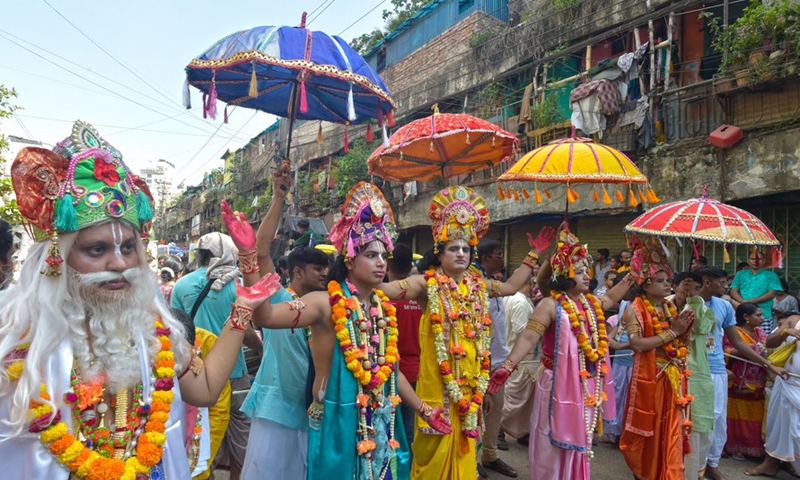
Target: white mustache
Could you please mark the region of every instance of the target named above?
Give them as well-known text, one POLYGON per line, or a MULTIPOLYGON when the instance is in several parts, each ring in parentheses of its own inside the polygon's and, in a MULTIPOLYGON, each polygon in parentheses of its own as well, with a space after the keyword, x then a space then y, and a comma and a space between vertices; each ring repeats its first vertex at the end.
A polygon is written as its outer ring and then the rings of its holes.
POLYGON ((101 285, 105 283, 120 280, 124 280, 130 283, 132 283, 141 277, 141 268, 136 267, 120 272, 106 271, 81 274, 76 274, 77 278, 82 285, 89 286, 101 285))

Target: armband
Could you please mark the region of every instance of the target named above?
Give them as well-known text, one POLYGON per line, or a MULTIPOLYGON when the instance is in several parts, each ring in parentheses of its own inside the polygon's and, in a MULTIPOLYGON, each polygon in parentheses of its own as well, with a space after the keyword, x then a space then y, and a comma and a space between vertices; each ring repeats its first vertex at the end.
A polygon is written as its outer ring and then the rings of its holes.
POLYGON ((239 269, 242 274, 251 274, 259 272, 259 266, 257 258, 257 249, 253 248, 245 252, 239 252, 238 257, 238 265, 239 269))
POLYGON ((502 289, 503 283, 497 280, 490 280, 488 284, 489 290, 489 297, 498 297, 502 296, 502 289))
POLYGON ((541 336, 544 336, 545 330, 546 332, 547 327, 542 321, 534 317, 529 319, 527 324, 526 329, 531 330, 537 333, 541 336))
POLYGON ((252 319, 253 309, 245 306, 234 303, 231 307, 231 311, 227 322, 233 330, 244 332, 249 329, 251 320, 252 319))

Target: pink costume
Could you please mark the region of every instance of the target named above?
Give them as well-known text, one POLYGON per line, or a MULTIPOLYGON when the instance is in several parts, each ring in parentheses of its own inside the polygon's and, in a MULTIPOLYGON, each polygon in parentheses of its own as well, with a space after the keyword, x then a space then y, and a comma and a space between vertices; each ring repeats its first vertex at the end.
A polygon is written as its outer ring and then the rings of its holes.
MULTIPOLYGON (((542 364, 544 368, 536 384, 535 398, 531 420, 531 433, 529 450, 530 480, 589 480, 591 476, 587 447, 591 450, 591 437, 587 437, 584 415, 594 415, 594 407, 589 407, 584 412, 584 396, 581 390, 579 370, 579 349, 577 341, 571 329, 567 314, 559 305, 558 310, 558 322, 551 323, 544 335, 542 350, 542 364)), ((602 403, 602 416, 608 425, 616 422, 616 414, 613 379, 610 371, 602 378, 605 384, 603 389, 608 398, 602 403)), ((590 391, 595 391, 594 378, 589 378, 587 385, 590 391)), ((606 366, 611 364, 606 354, 606 366)))

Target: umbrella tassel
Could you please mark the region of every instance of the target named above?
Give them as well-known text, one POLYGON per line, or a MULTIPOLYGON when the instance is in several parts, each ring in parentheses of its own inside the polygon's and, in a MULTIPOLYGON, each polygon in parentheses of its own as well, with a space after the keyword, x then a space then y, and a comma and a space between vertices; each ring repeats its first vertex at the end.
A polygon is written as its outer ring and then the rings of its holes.
POLYGON ((356 120, 356 115, 354 103, 353 88, 353 84, 354 83, 350 82, 350 86, 348 94, 347 103, 348 120, 352 122, 356 120))
POLYGON ((495 140, 496 138, 495 134, 492 135, 492 140, 491 144, 492 148, 495 148, 496 144, 495 140))
POLYGON ((388 113, 387 124, 388 122, 388 127, 394 127, 395 125, 395 120, 392 109, 388 113))
POLYGON ((617 187, 616 192, 616 200, 619 202, 623 202, 624 200, 624 198, 619 188, 620 187, 617 187))
POLYGON ((515 201, 519 201, 520 200, 520 196, 518 191, 516 187, 516 185, 513 190, 513 196, 515 201))
POLYGON ((183 105, 187 110, 192 108, 191 105, 191 98, 189 82, 188 77, 185 80, 183 91, 183 96, 182 101, 183 105))
POLYGON ((570 186, 568 186, 567 197, 569 203, 573 203, 579 199, 580 195, 570 186))
POLYGON ((509 186, 506 186, 505 191, 505 196, 508 200, 509 199, 511 198, 511 194, 509 186))
POLYGON ((470 137, 469 132, 468 130, 466 133, 466 143, 467 145, 471 145, 470 137))
POLYGON ((208 95, 205 93, 204 92, 202 97, 203 109, 203 118, 206 119, 207 117, 207 107, 208 107, 207 103, 208 95))
POLYGON ((548 199, 552 199, 552 195, 550 191, 546 188, 544 188, 543 191, 545 195, 548 199))
POLYGON ((531 195, 530 194, 525 187, 521 187, 521 191, 524 198, 526 199, 530 199, 531 195))
POLYGON ((316 140, 318 144, 323 142, 323 139, 322 124, 320 120, 316 140))
POLYGON ((597 204, 599 201, 599 196, 597 191, 596 188, 593 188, 593 199, 597 204))
POLYGON ((216 104, 217 98, 217 93, 215 85, 215 81, 213 78, 211 88, 208 99, 208 116, 212 119, 216 120, 217 110, 216 104))
POLYGON ((367 142, 371 142, 374 140, 374 136, 373 132, 371 128, 371 124, 369 123, 367 124, 366 135, 366 140, 367 142))
POLYGON ((349 140, 348 131, 346 127, 345 126, 344 133, 344 145, 343 149, 345 153, 349 152, 349 140))
POLYGON ((661 201, 659 197, 657 195, 655 191, 651 188, 650 189, 651 194, 652 192, 652 196, 653 200, 652 203, 658 203, 661 201))
POLYGON ((390 146, 387 130, 385 123, 383 126, 382 124, 382 132, 383 144, 384 148, 389 148, 390 146))
POLYGON ((384 116, 379 104, 377 112, 377 118, 378 126, 381 127, 385 127, 384 116))
POLYGON ((729 253, 727 248, 723 248, 723 264, 731 263, 730 262, 730 258, 729 253))
POLYGON ((434 142, 432 141, 431 140, 429 148, 429 152, 432 153, 434 152, 434 142))
POLYGON ((535 187, 534 189, 535 199, 537 204, 541 204, 542 202, 542 197, 538 187, 535 187))
POLYGON ((647 201, 641 189, 637 187, 637 189, 638 197, 641 203, 646 203, 647 201))
POLYGON ((300 84, 300 113, 307 113, 308 111, 307 93, 306 90, 305 80, 303 77, 300 84))
POLYGON ((251 77, 250 80, 248 96, 251 98, 254 98, 258 96, 258 83, 256 71, 256 63, 254 60, 252 63, 251 77))
POLYGON ((609 195, 605 186, 602 186, 603 194, 603 203, 609 206, 612 202, 610 195, 609 195))
POLYGON ((229 119, 228 112, 228 106, 227 103, 224 109, 224 124, 228 124, 229 119))
POLYGON ((499 200, 503 200, 505 199, 502 188, 500 185, 497 185, 497 192, 499 200))
POLYGON ((635 193, 633 191, 632 187, 629 186, 629 206, 632 207, 636 207, 639 203, 637 200, 635 193))

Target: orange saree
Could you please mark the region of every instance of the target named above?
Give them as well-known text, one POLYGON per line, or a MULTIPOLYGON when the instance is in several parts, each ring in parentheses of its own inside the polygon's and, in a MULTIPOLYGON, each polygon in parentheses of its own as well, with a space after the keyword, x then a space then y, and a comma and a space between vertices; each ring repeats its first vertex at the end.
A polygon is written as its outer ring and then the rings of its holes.
MULTIPOLYGON (((685 368, 675 368, 676 359, 671 363, 661 348, 635 354, 634 363, 626 408, 625 423, 620 440, 620 448, 628 466, 639 480, 684 480, 684 450, 683 427, 684 421, 675 387, 680 389, 682 398, 688 394, 685 368)), ((636 298, 629 308, 633 308, 642 330, 641 336, 648 337, 656 335, 652 319, 641 298, 636 298)))

